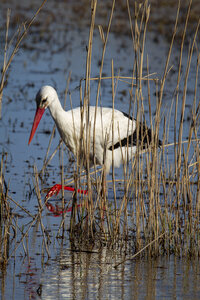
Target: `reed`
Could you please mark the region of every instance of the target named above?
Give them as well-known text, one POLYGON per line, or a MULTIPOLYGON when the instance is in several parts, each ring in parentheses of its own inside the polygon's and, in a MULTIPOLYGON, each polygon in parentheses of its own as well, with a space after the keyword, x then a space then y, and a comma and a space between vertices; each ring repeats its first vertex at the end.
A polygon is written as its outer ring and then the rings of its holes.
MULTIPOLYGON (((31 225, 25 235, 21 229, 22 236, 18 242, 19 244, 15 243, 10 255, 10 242, 14 236, 16 242, 18 237, 18 226, 17 217, 12 214, 12 208, 11 210, 13 204, 19 208, 30 217, 35 221, 35 217, 27 210, 16 201, 9 196, 9 188, 5 178, 5 173, 6 165, 7 155, 3 150, 1 154, 0 177, 0 239, 0 262, 4 267, 15 252, 19 245, 23 244, 24 250, 27 256, 28 252, 28 247, 27 250, 24 243, 24 239, 27 235, 34 222, 31 225)), ((26 36, 35 19, 43 7, 47 0, 44 0, 29 22, 25 24, 21 24, 14 35, 9 40, 9 31, 11 10, 9 8, 7 11, 5 38, 4 52, 2 70, 0 78, 0 120, 1 118, 2 103, 3 97, 3 93, 6 83, 8 79, 7 73, 10 66, 22 42, 26 36)))
POLYGON ((11 222, 11 214, 9 202, 7 200, 8 187, 5 180, 5 172, 7 156, 6 154, 2 154, 0 169, 0 201, 1 199, 0 208, 0 257, 0 261, 4 266, 6 263, 8 258, 9 244, 9 238, 11 222))
MULTIPOLYGON (((72 209, 69 224, 66 219, 64 195, 64 189, 62 189, 62 218, 58 230, 57 237, 64 239, 68 229, 71 246, 81 248, 106 246, 111 248, 120 247, 125 244, 129 245, 133 253, 128 259, 133 259, 139 255, 147 255, 153 257, 166 254, 192 257, 200 254, 199 242, 200 236, 199 226, 200 200, 199 119, 198 87, 200 54, 196 43, 199 27, 198 22, 189 50, 186 70, 182 71, 182 58, 185 45, 185 39, 192 1, 189 2, 180 49, 176 87, 168 113, 164 117, 162 112, 164 92, 171 68, 170 61, 175 41, 179 17, 180 1, 178 3, 176 17, 170 45, 163 67, 163 74, 160 80, 156 74, 150 74, 149 70, 152 63, 147 56, 147 66, 144 66, 145 56, 145 44, 150 13, 150 7, 147 0, 140 4, 135 1, 134 11, 127 0, 127 14, 129 19, 135 60, 132 67, 132 76, 122 76, 114 71, 114 60, 111 61, 110 76, 103 77, 104 59, 114 16, 115 4, 113 0, 107 27, 98 26, 102 42, 101 60, 98 77, 90 78, 91 62, 96 12, 98 8, 96 0, 91 3, 91 21, 88 41, 85 78, 80 84, 80 105, 82 109, 82 119, 85 112, 89 120, 90 91, 90 84, 93 80, 97 83, 96 108, 100 104, 101 81, 106 80, 111 83, 112 97, 112 105, 114 110, 118 84, 121 80, 129 89, 129 101, 126 108, 131 117, 136 117, 137 123, 146 123, 144 104, 144 81, 146 82, 150 125, 155 137, 150 148, 141 154, 139 150, 128 164, 128 157, 124 161, 122 168, 124 177, 118 180, 113 167, 110 183, 105 176, 104 165, 101 170, 95 165, 91 171, 88 157, 91 134, 95 135, 95 130, 91 133, 89 121, 84 135, 83 123, 81 127, 79 146, 84 149, 86 161, 81 160, 79 148, 77 151, 73 177, 69 180, 64 177, 64 145, 60 142, 50 155, 51 144, 55 130, 54 126, 50 139, 42 170, 38 172, 35 166, 33 180, 38 202, 38 214, 33 215, 22 207, 24 213, 28 215, 31 221, 24 232, 18 228, 17 219, 13 220, 10 214, 10 203, 19 204, 11 198, 5 190, 4 179, 4 160, 2 156, 0 183, 1 209, 1 257, 4 261, 8 261, 7 248, 11 223, 15 224, 15 232, 18 232, 18 242, 11 253, 15 253, 18 247, 24 243, 24 253, 28 256, 29 250, 24 241, 28 236, 30 230, 37 221, 40 225, 46 256, 51 257, 49 246, 51 239, 46 230, 43 221, 43 210, 44 204, 40 192, 39 178, 42 178, 51 159, 60 149, 60 176, 62 185, 74 185, 75 189, 71 202, 72 209), (186 104, 187 86, 193 54, 197 55, 192 114, 187 140, 183 140, 184 121, 186 104), (169 123, 174 122, 174 143, 169 143, 169 123), (79 195, 78 189, 88 189, 88 195, 79 195), (152 107, 152 102, 156 100, 156 112, 153 116, 152 107), (181 107, 180 119, 178 119, 178 107, 181 100, 181 107), (151 98, 151 88, 155 90, 155 99, 151 98), (159 137, 163 143, 159 150, 158 143, 159 137), (179 89, 183 84, 183 94, 179 89), (107 187, 107 192, 104 185, 105 179, 107 187), (111 191, 113 195, 109 196, 111 191)), ((69 75, 66 91, 67 97, 70 79, 69 75)), ((24 34, 19 40, 21 43, 24 34)), ((138 129, 137 136, 140 134, 138 129)))
MULTIPOLYGON (((183 96, 180 94, 181 68, 185 37, 192 0, 189 3, 180 51, 180 57, 178 70, 174 119, 174 144, 168 144, 169 128, 173 104, 173 98, 169 116, 164 121, 162 138, 163 144, 160 150, 156 147, 160 130, 160 123, 162 119, 161 111, 166 80, 171 68, 169 64, 174 45, 179 17, 180 0, 178 4, 174 28, 170 45, 164 68, 162 79, 154 78, 156 93, 156 114, 153 121, 150 93, 150 74, 143 75, 143 65, 146 34, 150 12, 150 7, 147 0, 141 5, 135 4, 134 18, 133 22, 128 0, 127 5, 135 54, 135 61, 133 67, 133 75, 130 82, 131 87, 129 108, 131 116, 136 114, 137 122, 145 121, 143 101, 143 80, 148 80, 148 93, 149 113, 151 124, 155 137, 152 147, 142 155, 138 151, 131 163, 131 168, 124 163, 124 177, 120 182, 123 187, 124 195, 119 199, 115 196, 118 191, 113 169, 112 173, 112 188, 114 192, 113 200, 109 198, 101 189, 104 173, 99 176, 95 167, 95 185, 91 179, 89 170, 87 170, 87 186, 96 189, 96 194, 88 198, 86 213, 87 218, 82 218, 82 222, 87 222, 87 232, 93 233, 91 236, 98 242, 112 246, 121 240, 128 241, 133 245, 136 252, 155 256, 166 253, 174 253, 180 255, 199 255, 199 145, 198 132, 199 104, 197 107, 197 89, 199 62, 199 55, 198 50, 194 48, 199 28, 198 23, 189 52, 187 67, 184 75, 183 96), (182 141, 183 124, 186 101, 187 85, 191 61, 194 51, 197 51, 198 58, 197 62, 193 104, 192 120, 189 130, 189 137, 187 141, 182 141), (181 118, 177 119, 178 100, 182 101, 181 118), (169 151, 174 153, 173 162, 169 159, 169 151), (179 133, 177 138, 177 127, 179 133), (183 144, 187 144, 186 149, 183 144), (96 231, 94 235, 94 226, 96 231)), ((103 62, 115 4, 114 0, 105 39, 102 27, 99 28, 103 44, 102 59, 98 78, 91 79, 88 72, 91 68, 89 59, 87 65, 85 95, 89 92, 89 81, 96 79, 98 83, 96 103, 98 105, 99 92, 101 87, 103 62)), ((111 75, 103 80, 111 80, 112 86, 113 109, 115 100, 117 81, 123 78, 114 74, 113 61, 111 67, 111 75)), ((92 36, 94 20, 92 18, 88 51, 92 51, 92 36)), ((81 229, 83 230, 83 224, 79 223, 81 229)), ((89 161, 83 164, 89 165, 89 161)), ((90 137, 86 138, 85 144, 90 137)), ((78 185, 82 184, 79 179, 78 185)), ((89 102, 89 95, 87 101, 89 102)))
MULTIPOLYGON (((86 65, 86 71, 84 88, 80 83, 80 103, 83 113, 89 114, 88 107, 90 103, 90 81, 97 81, 96 107, 98 106, 102 80, 109 80, 111 84, 113 109, 114 109, 118 82, 122 80, 124 84, 129 85, 130 99, 127 105, 130 116, 135 117, 137 121, 146 124, 144 109, 143 82, 147 81, 149 115, 150 125, 155 137, 151 147, 142 154, 138 151, 129 164, 123 163, 123 178, 117 180, 113 168, 111 184, 107 181, 107 187, 112 189, 114 195, 110 199, 103 187, 103 183, 105 179, 104 166, 101 171, 95 165, 93 172, 89 168, 88 150, 90 138, 90 124, 87 124, 86 137, 82 126, 80 146, 85 149, 86 161, 80 160, 79 150, 76 154, 77 161, 72 180, 65 180, 65 185, 73 184, 77 189, 88 189, 88 196, 82 196, 76 192, 73 196, 70 223, 70 239, 73 245, 77 243, 78 247, 94 244, 99 246, 106 245, 110 247, 126 243, 130 244, 135 254, 129 258, 132 259, 138 255, 146 255, 155 256, 172 253, 187 256, 199 256, 199 218, 200 200, 199 191, 200 187, 199 172, 199 141, 198 137, 199 125, 199 108, 197 92, 198 88, 199 54, 198 49, 195 45, 199 27, 199 22, 189 49, 187 66, 184 74, 181 67, 188 21, 193 0, 189 2, 182 39, 179 58, 176 89, 170 106, 169 113, 163 118, 162 107, 166 80, 171 70, 170 61, 176 37, 181 2, 179 1, 177 7, 177 12, 168 53, 165 60, 163 76, 159 79, 155 74, 149 74, 149 68, 151 61, 147 58, 146 74, 144 74, 145 44, 150 13, 150 6, 146 0, 141 4, 135 3, 134 12, 127 1, 127 11, 130 24, 135 60, 133 64, 132 76, 121 76, 114 73, 114 61, 111 62, 111 76, 102 77, 105 53, 115 9, 115 1, 113 1, 107 28, 104 34, 103 27, 99 25, 99 31, 103 46, 99 73, 99 77, 94 78, 90 77, 93 36, 97 1, 92 1, 91 18, 86 65), (186 103, 187 85, 192 58, 194 54, 197 56, 192 115, 189 131, 188 139, 183 141, 184 117, 186 103), (169 143, 169 127, 172 117, 172 111, 174 116, 174 143, 169 143), (155 82, 155 99, 151 99, 152 82, 155 82), (181 100, 182 105, 180 119, 178 121, 178 104, 181 100), (156 109, 155 116, 152 115, 152 101, 156 101, 156 109), (157 148, 159 137, 163 142, 161 149, 157 148), (183 95, 180 90, 180 83, 183 83, 183 95), (86 166, 86 173, 82 166, 86 166), (162 121, 162 129, 159 127, 162 121)), ((49 160, 46 155, 44 171, 50 160, 59 148, 60 143, 49 160)))

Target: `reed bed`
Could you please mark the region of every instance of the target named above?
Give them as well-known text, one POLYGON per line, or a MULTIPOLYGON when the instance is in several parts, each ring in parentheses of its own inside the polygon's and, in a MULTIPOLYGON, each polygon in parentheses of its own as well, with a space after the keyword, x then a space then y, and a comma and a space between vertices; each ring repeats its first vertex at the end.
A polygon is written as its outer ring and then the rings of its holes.
MULTIPOLYGON (((37 221, 40 220, 41 227, 44 231, 44 228, 41 217, 41 212, 43 207, 39 201, 39 211, 37 215, 33 215, 26 209, 16 201, 9 195, 9 186, 6 179, 5 172, 7 165, 7 154, 3 149, 1 153, 0 176, 0 261, 2 272, 4 272, 4 268, 8 262, 12 257, 16 255, 16 252, 19 247, 22 246, 24 250, 25 256, 28 255, 28 247, 27 238, 30 230, 37 221), (30 217, 31 219, 30 223, 26 224, 20 228, 18 224, 18 215, 13 213, 13 207, 18 208, 25 214, 23 215, 30 217), (26 231, 23 229, 27 227, 26 231)), ((9 41, 8 35, 10 23, 10 18, 11 10, 9 9, 7 10, 7 14, 5 36, 5 41, 2 70, 0 80, 0 119, 1 119, 3 92, 6 85, 9 77, 7 73, 10 66, 22 42, 28 33, 30 28, 33 24, 36 18, 40 12, 47 0, 44 0, 34 14, 30 21, 19 26, 16 32, 9 41)), ((46 247, 46 251, 49 257, 48 248, 46 244, 46 233, 42 232, 44 233, 44 243, 46 247)))
POLYGON ((174 45, 178 25, 180 6, 180 0, 177 9, 177 13, 168 54, 164 63, 164 72, 162 78, 158 79, 154 74, 149 74, 149 66, 147 66, 147 74, 143 75, 143 65, 146 34, 150 12, 150 7, 147 0, 142 4, 135 3, 134 14, 131 10, 127 0, 127 7, 135 55, 135 61, 133 67, 133 73, 131 77, 124 77, 114 74, 114 61, 111 62, 111 76, 103 77, 102 73, 106 48, 115 8, 115 1, 113 1, 106 33, 99 25, 99 30, 102 41, 102 55, 98 78, 90 78, 93 37, 97 1, 92 1, 91 20, 86 68, 86 74, 84 82, 84 89, 80 84, 80 104, 87 115, 90 101, 90 82, 96 80, 97 84, 96 105, 99 106, 99 98, 102 80, 111 80, 113 107, 115 103, 117 82, 123 81, 129 84, 130 100, 128 106, 130 116, 136 117, 138 123, 145 122, 144 101, 142 89, 144 80, 148 83, 148 99, 150 124, 155 137, 151 147, 142 154, 138 151, 130 164, 124 163, 123 168, 123 179, 116 180, 114 170, 112 168, 112 181, 106 185, 114 192, 111 200, 102 187, 104 166, 100 172, 95 165, 92 174, 89 165, 89 157, 87 156, 90 138, 90 123, 86 129, 86 136, 82 131, 80 144, 85 150, 86 161, 82 162, 78 151, 73 181, 65 180, 65 184, 73 184, 78 188, 88 189, 88 197, 82 197, 76 193, 72 199, 73 207, 70 224, 70 237, 74 244, 78 238, 78 243, 107 245, 111 247, 115 245, 122 245, 126 242, 131 243, 135 253, 153 256, 172 253, 182 256, 199 256, 199 249, 199 167, 199 104, 197 98, 199 59, 199 53, 195 43, 199 29, 198 22, 189 50, 186 72, 182 73, 182 60, 185 39, 192 1, 189 2, 180 49, 176 89, 172 100, 175 104, 174 121, 174 143, 169 144, 168 140, 172 111, 163 122, 164 126, 160 130, 160 124, 163 117, 161 112, 166 79, 171 69, 170 60, 174 45), (184 114, 186 102, 187 86, 192 57, 195 51, 197 55, 196 76, 194 86, 193 107, 188 140, 182 140, 184 126, 184 114), (150 99, 150 83, 153 79, 155 83, 156 99, 150 99), (156 114, 152 117, 152 107, 151 103, 156 100, 156 114), (178 104, 181 100, 182 104, 180 118, 178 116, 178 104), (183 95, 180 91, 180 81, 184 80, 183 95), (162 139, 162 145, 159 150, 157 140, 162 139), (82 175, 83 170, 86 165, 86 174, 82 175), (77 202, 82 205, 77 209, 77 202))
MULTIPOLYGON (((65 179, 63 160, 64 146, 61 141, 49 157, 51 143, 55 129, 53 129, 42 170, 38 173, 35 166, 34 171, 34 184, 38 200, 39 209, 30 226, 39 219, 45 252, 50 256, 48 245, 51 241, 45 230, 42 220, 42 212, 44 205, 40 193, 39 178, 43 178, 44 173, 49 163, 58 150, 60 151, 61 173, 61 185, 72 185, 76 188, 71 200, 71 214, 69 227, 66 226, 66 220, 64 192, 62 188, 62 217, 57 236, 64 238, 68 233, 72 245, 81 249, 87 247, 122 247, 126 244, 131 246, 131 252, 135 254, 128 259, 133 259, 137 255, 147 255, 153 257, 160 255, 199 256, 200 252, 200 228, 199 223, 200 205, 199 126, 198 77, 200 55, 196 42, 199 26, 198 22, 189 50, 186 71, 182 73, 182 58, 187 27, 192 1, 189 2, 179 57, 176 89, 172 101, 175 105, 174 120, 171 120, 171 114, 168 114, 163 123, 162 107, 164 90, 166 84, 166 79, 170 71, 170 60, 173 49, 179 18, 180 0, 177 9, 177 14, 168 54, 165 60, 163 76, 159 79, 156 75, 149 73, 149 65, 152 63, 147 60, 146 74, 144 74, 144 55, 145 43, 150 12, 150 6, 146 0, 141 4, 136 3, 133 12, 127 0, 127 9, 129 18, 135 58, 132 75, 124 77, 114 73, 114 61, 111 62, 111 77, 103 77, 104 58, 114 15, 115 1, 113 1, 106 31, 99 25, 99 30, 102 41, 102 54, 98 78, 91 78, 90 73, 97 0, 93 0, 91 4, 91 20, 87 53, 85 78, 80 84, 80 104, 84 113, 88 114, 88 107, 90 103, 90 84, 94 79, 97 83, 96 106, 99 106, 99 100, 102 80, 107 80, 111 81, 113 109, 115 107, 116 89, 119 80, 129 85, 130 100, 127 106, 130 116, 136 117, 138 123, 146 123, 144 109, 143 82, 147 81, 148 91, 148 102, 150 126, 155 136, 151 146, 142 155, 139 150, 128 164, 124 159, 123 170, 123 179, 116 178, 114 169, 112 169, 112 180, 107 183, 107 192, 102 185, 105 174, 104 165, 101 170, 95 165, 91 171, 88 153, 90 139, 92 134, 88 123, 85 130, 81 128, 79 145, 85 152, 85 162, 80 158, 80 149, 77 150, 73 179, 69 181, 65 179), (188 139, 183 141, 184 115, 186 103, 187 85, 191 63, 195 51, 197 55, 196 70, 196 76, 194 85, 193 106, 188 139), (174 121, 174 143, 168 143, 169 129, 169 124, 174 121), (155 99, 151 99, 151 82, 155 82, 155 99), (156 101, 156 114, 152 115, 152 101, 156 101), (87 189, 88 195, 79 195, 78 189, 87 189), (181 80, 183 80, 183 93, 179 92, 181 80), (178 105, 182 102, 180 118, 178 112, 178 105), (162 140, 162 147, 158 147, 158 139, 162 140), (110 197, 110 189, 113 197, 110 197)), ((1 218, 4 214, 3 210, 7 209, 5 197, 5 192, 1 191, 1 218)), ((2 256, 5 256, 6 248, 6 240, 1 239, 3 252, 2 256)), ((1 234, 8 232, 8 228, 1 229, 1 234)), ((66 96, 68 96, 68 90, 70 75, 66 90, 66 96)), ((3 186, 3 176, 1 172, 1 186, 3 186)), ((28 236, 29 227, 26 232, 28 236)), ((25 238, 23 234, 21 240, 25 238)))
MULTIPOLYGON (((199 255, 199 158, 198 121, 197 89, 199 61, 198 58, 196 70, 196 79, 194 90, 192 120, 189 130, 189 137, 187 141, 182 141, 184 115, 186 100, 187 84, 192 57, 199 28, 198 22, 189 52, 187 66, 185 74, 181 74, 181 68, 183 51, 188 19, 189 18, 192 1, 190 1, 186 18, 180 51, 179 64, 177 78, 177 85, 175 94, 174 145, 167 145, 169 119, 165 121, 162 137, 163 145, 159 151, 157 147, 161 117, 161 111, 165 82, 170 68, 169 63, 176 34, 180 7, 179 3, 171 42, 165 64, 163 76, 159 81, 154 77, 159 92, 156 96, 156 114, 153 121, 150 95, 149 99, 149 118, 151 122, 151 127, 155 135, 153 146, 141 156, 138 151, 131 163, 131 168, 124 164, 124 178, 120 181, 123 186, 124 194, 120 199, 116 200, 117 187, 115 181, 114 170, 112 170, 112 186, 114 193, 113 199, 109 199, 105 193, 101 194, 101 181, 104 175, 104 169, 99 181, 95 177, 96 197, 90 190, 93 185, 88 167, 87 173, 88 201, 82 205, 87 207, 87 221, 84 217, 80 223, 80 227, 84 228, 82 222, 87 222, 87 230, 82 235, 84 240, 86 233, 101 242, 113 245, 117 242, 127 240, 134 244, 135 252, 139 251, 149 244, 150 246, 146 248, 146 252, 150 255, 156 256, 162 253, 174 253, 178 255, 199 255), (170 147, 174 147, 174 155, 173 162, 167 157, 170 147), (181 116, 179 121, 177 115, 178 100, 182 102, 181 116), (179 87, 181 75, 184 79, 183 95, 180 95, 179 87), (99 233, 94 235, 95 230, 99 233)), ((130 115, 136 116, 138 122, 145 121, 142 90, 143 80, 143 67, 145 40, 150 8, 146 0, 143 5, 135 5, 134 17, 133 22, 128 1, 127 5, 129 16, 135 54, 135 60, 130 91, 130 115)), ((83 99, 81 103, 86 111, 90 98, 90 76, 92 45, 92 38, 94 27, 94 20, 96 9, 96 1, 94 1, 91 18, 91 26, 89 39, 85 86, 83 99)), ((115 2, 114 0, 105 38, 101 27, 100 31, 103 45, 102 56, 99 74, 96 101, 96 105, 98 105, 105 51, 113 16, 115 2)), ((115 98, 115 86, 118 80, 123 80, 120 76, 116 78, 112 61, 111 70, 111 75, 113 102, 113 109, 115 98)), ((148 73, 146 78, 150 90, 150 83, 151 78, 148 73)), ((90 137, 86 137, 86 148, 85 152, 87 158, 87 141, 90 137)), ((77 159, 77 169, 81 167, 77 159)), ((89 160, 83 164, 89 166, 89 160)), ((80 178, 78 170, 76 178, 80 178)), ((78 187, 81 182, 77 182, 78 187)))

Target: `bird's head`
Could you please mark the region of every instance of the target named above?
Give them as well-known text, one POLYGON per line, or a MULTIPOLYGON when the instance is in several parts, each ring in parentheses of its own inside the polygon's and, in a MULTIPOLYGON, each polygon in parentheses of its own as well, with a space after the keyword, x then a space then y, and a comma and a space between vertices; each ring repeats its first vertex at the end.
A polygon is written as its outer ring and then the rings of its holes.
POLYGON ((50 86, 45 86, 41 87, 36 96, 35 102, 36 100, 37 110, 38 108, 42 109, 45 109, 53 102, 57 95, 57 94, 54 88, 50 86))
POLYGON ((38 92, 35 99, 36 103, 36 111, 33 123, 32 128, 30 135, 28 144, 30 144, 32 140, 40 121, 43 115, 46 108, 53 102, 57 95, 57 94, 54 88, 50 86, 43 86, 38 92))

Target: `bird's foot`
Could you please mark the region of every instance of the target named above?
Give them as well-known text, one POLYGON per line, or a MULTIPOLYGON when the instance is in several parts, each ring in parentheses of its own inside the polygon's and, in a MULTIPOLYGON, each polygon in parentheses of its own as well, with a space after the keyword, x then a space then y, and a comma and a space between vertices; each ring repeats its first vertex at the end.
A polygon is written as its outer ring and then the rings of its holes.
MULTIPOLYGON (((56 194, 57 196, 58 194, 62 188, 62 185, 60 184, 55 184, 49 191, 46 195, 45 198, 45 200, 47 200, 52 197, 52 196, 56 194)), ((67 186, 64 186, 64 190, 71 191, 71 192, 75 192, 75 188, 67 186)), ((89 191, 85 190, 78 189, 77 191, 78 193, 86 195, 88 192, 89 191)))
MULTIPOLYGON (((72 209, 72 207, 69 207, 65 209, 64 210, 57 205, 54 206, 53 204, 48 201, 53 195, 58 195, 58 194, 62 189, 62 185, 60 184, 55 184, 54 186, 50 188, 49 192, 46 194, 45 199, 45 203, 47 208, 53 215, 57 217, 63 214, 64 213, 70 212, 72 209)), ((75 188, 67 186, 64 186, 64 190, 66 190, 74 193, 75 192, 75 188)), ((77 192, 85 195, 89 192, 86 190, 85 190, 78 189, 77 192)), ((80 207, 81 205, 82 204, 78 204, 77 207, 80 207)))
POLYGON ((54 194, 58 195, 58 194, 62 188, 62 185, 58 184, 56 184, 52 187, 51 187, 47 194, 46 193, 45 200, 47 200, 53 196, 54 194))

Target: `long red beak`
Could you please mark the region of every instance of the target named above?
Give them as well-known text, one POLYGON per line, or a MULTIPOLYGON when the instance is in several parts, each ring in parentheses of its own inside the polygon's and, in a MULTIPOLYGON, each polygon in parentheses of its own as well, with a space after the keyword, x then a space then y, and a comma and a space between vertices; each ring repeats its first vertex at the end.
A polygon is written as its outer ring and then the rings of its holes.
POLYGON ((41 119, 45 110, 44 108, 40 109, 42 108, 37 108, 34 119, 31 132, 30 135, 28 144, 30 144, 35 133, 41 119))

